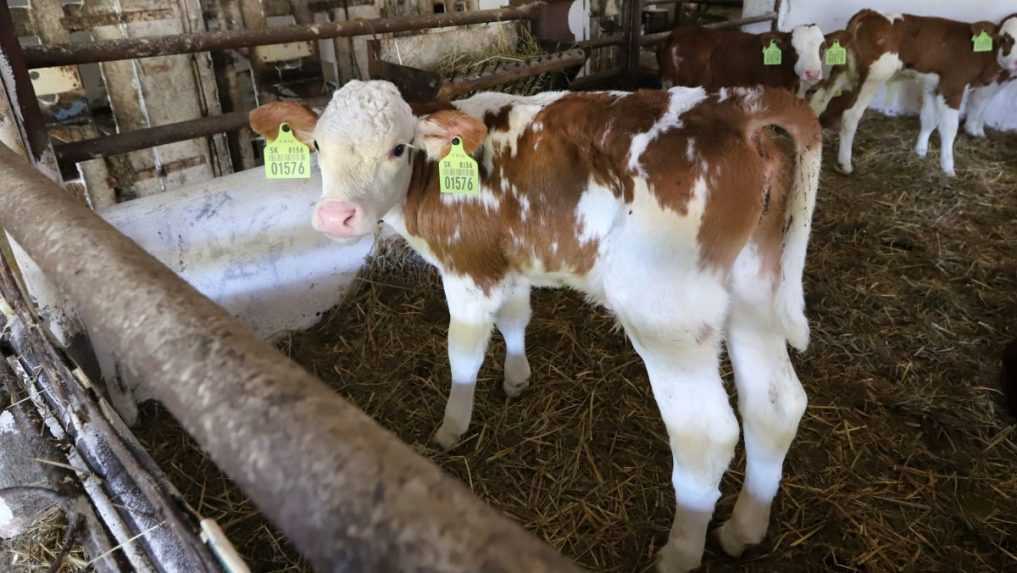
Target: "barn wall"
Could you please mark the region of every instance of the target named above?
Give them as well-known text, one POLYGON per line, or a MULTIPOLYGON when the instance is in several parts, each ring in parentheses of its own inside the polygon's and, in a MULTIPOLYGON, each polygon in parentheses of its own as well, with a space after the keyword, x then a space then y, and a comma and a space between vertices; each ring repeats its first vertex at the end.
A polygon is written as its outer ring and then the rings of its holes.
MULTIPOLYGON (((836 2, 818 2, 814 0, 783 0, 780 21, 780 29, 787 30, 804 23, 816 23, 826 32, 842 29, 853 14, 864 7, 891 13, 909 13, 918 15, 944 17, 963 21, 986 20, 997 21, 1017 10, 1014 0, 840 0, 836 2)), ((877 94, 871 107, 887 114, 918 114, 920 110, 920 89, 916 81, 903 79, 893 81, 877 94)), ((986 112, 987 125, 998 129, 1017 130, 1017 82, 1011 82, 991 103, 986 112)), ((772 9, 774 0, 745 0, 745 15, 756 14, 772 9)))

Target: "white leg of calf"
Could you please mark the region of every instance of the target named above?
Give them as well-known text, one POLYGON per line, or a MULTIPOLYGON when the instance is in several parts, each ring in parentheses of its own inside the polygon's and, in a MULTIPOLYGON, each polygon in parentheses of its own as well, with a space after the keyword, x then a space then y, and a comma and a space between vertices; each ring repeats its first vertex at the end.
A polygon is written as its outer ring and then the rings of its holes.
POLYGON ((982 138, 986 136, 984 129, 984 115, 989 103, 1000 89, 1000 84, 991 84, 991 85, 973 89, 970 93, 968 102, 967 117, 965 123, 965 130, 971 137, 982 138))
POLYGON ((505 300, 497 314, 496 324, 505 341, 506 349, 503 387, 508 397, 515 397, 528 387, 531 373, 525 350, 525 331, 531 318, 530 293, 530 284, 513 285, 506 293, 505 300))
POLYGON ((676 511, 668 542, 660 551, 658 569, 661 573, 683 573, 700 566, 708 526, 720 493, 720 482, 732 458, 739 434, 738 424, 719 374, 718 363, 719 352, 714 340, 706 343, 685 348, 661 347, 642 349, 654 395, 668 432, 673 458, 672 481, 676 496, 676 511))
POLYGON ((838 166, 843 173, 848 174, 853 173, 852 156, 853 141, 859 124, 865 111, 869 105, 883 81, 870 76, 862 85, 859 91, 857 99, 853 106, 845 111, 843 115, 839 145, 838 166))
POLYGON ((472 280, 444 275, 443 280, 450 316, 450 323, 448 335, 448 350, 451 373, 451 389, 445 412, 444 421, 434 437, 435 441, 444 448, 451 448, 468 429, 472 415, 477 374, 483 362, 492 331, 496 311, 501 303, 501 292, 497 289, 488 296, 473 284, 472 280))
POLYGON ((936 97, 931 90, 924 90, 922 96, 922 106, 920 116, 921 127, 919 135, 916 142, 915 151, 919 157, 925 157, 928 151, 929 141, 932 133, 939 124, 939 112, 936 97))
POLYGON ((959 109, 952 108, 941 96, 937 98, 939 105, 940 123, 939 128, 941 143, 941 165, 943 172, 949 176, 955 176, 954 153, 953 149, 956 137, 959 127, 959 118, 960 114, 959 109))
POLYGON ((731 518, 717 530, 717 536, 725 552, 732 556, 739 557, 746 547, 761 542, 768 528, 771 505, 778 490, 785 456, 797 432, 798 424, 805 411, 807 399, 788 356, 784 335, 747 314, 733 313, 728 331, 728 346, 734 370, 746 450, 746 466, 745 479, 731 518))

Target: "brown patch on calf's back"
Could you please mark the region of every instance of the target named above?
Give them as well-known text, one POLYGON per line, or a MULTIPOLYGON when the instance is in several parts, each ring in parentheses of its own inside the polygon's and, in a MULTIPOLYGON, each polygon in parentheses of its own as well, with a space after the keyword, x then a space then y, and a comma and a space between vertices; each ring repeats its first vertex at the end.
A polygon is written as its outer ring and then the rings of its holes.
POLYGON ((513 105, 505 105, 496 112, 487 111, 484 115, 483 121, 489 131, 509 131, 510 127, 510 115, 513 105))

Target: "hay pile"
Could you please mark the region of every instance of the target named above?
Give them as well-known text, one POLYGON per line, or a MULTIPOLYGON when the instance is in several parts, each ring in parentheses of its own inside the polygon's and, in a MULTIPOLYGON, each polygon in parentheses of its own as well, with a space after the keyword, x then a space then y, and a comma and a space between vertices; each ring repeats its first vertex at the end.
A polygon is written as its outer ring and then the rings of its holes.
MULTIPOLYGON (((1017 425, 1003 412, 997 386, 999 351, 1017 332, 1017 135, 992 133, 988 142, 959 137, 957 148, 958 179, 939 175, 936 145, 926 161, 911 153, 917 120, 866 117, 856 142, 856 176, 843 178, 830 170, 836 144, 829 142, 806 279, 813 346, 793 359, 810 396, 810 406, 787 462, 787 478, 775 505, 770 534, 763 545, 735 562, 709 542, 703 571, 1017 571, 1017 425)), ((359 279, 359 288, 318 326, 282 342, 281 349, 467 485, 481 497, 592 571, 648 572, 655 552, 665 541, 673 513, 669 449, 641 362, 605 313, 589 308, 574 292, 543 290, 534 292, 534 317, 528 332, 533 384, 519 399, 508 401, 500 390, 503 345, 496 334, 479 382, 474 422, 461 445, 449 453, 438 452, 428 440, 441 421, 449 380, 445 349, 447 312, 436 274, 400 246, 385 245, 359 279)), ((139 436, 196 509, 219 520, 256 571, 307 571, 311 570, 159 407, 147 406, 139 436)), ((718 518, 729 516, 744 464, 740 453, 724 483, 718 518)))
MULTIPOLYGON (((548 53, 538 43, 527 26, 518 26, 515 36, 506 35, 483 51, 451 52, 439 61, 431 70, 439 74, 447 80, 497 73, 504 65, 530 62, 548 53)), ((559 89, 558 82, 566 76, 561 72, 549 72, 503 84, 496 89, 500 92, 521 95, 531 95, 554 89, 559 89)))

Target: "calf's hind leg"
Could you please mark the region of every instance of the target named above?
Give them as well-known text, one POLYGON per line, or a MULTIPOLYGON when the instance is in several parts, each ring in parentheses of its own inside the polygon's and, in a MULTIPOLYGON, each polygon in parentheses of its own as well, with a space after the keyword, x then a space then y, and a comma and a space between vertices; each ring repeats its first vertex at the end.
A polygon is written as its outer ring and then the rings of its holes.
POLYGON ((757 306, 736 302, 733 306, 728 328, 727 343, 734 371, 746 451, 745 479, 731 517, 715 532, 726 554, 739 557, 747 546, 758 544, 767 532, 772 502, 778 491, 785 457, 796 434, 799 422, 806 409, 807 398, 790 361, 784 335, 768 316, 772 305, 757 306))
POLYGON ((691 277, 689 281, 657 280, 653 277, 644 277, 648 284, 668 284, 683 285, 682 289, 662 289, 656 300, 648 301, 645 292, 626 297, 625 286, 608 287, 607 295, 635 348, 645 363, 654 396, 667 430, 673 459, 672 481, 676 497, 676 511, 668 542, 660 551, 657 568, 662 573, 683 573, 700 566, 707 528, 720 495, 719 484, 732 458, 740 431, 719 373, 720 335, 727 296, 721 282, 710 280, 710 284, 689 288, 693 281, 702 281, 702 277, 691 277), (688 297, 675 294, 684 290, 688 297))

